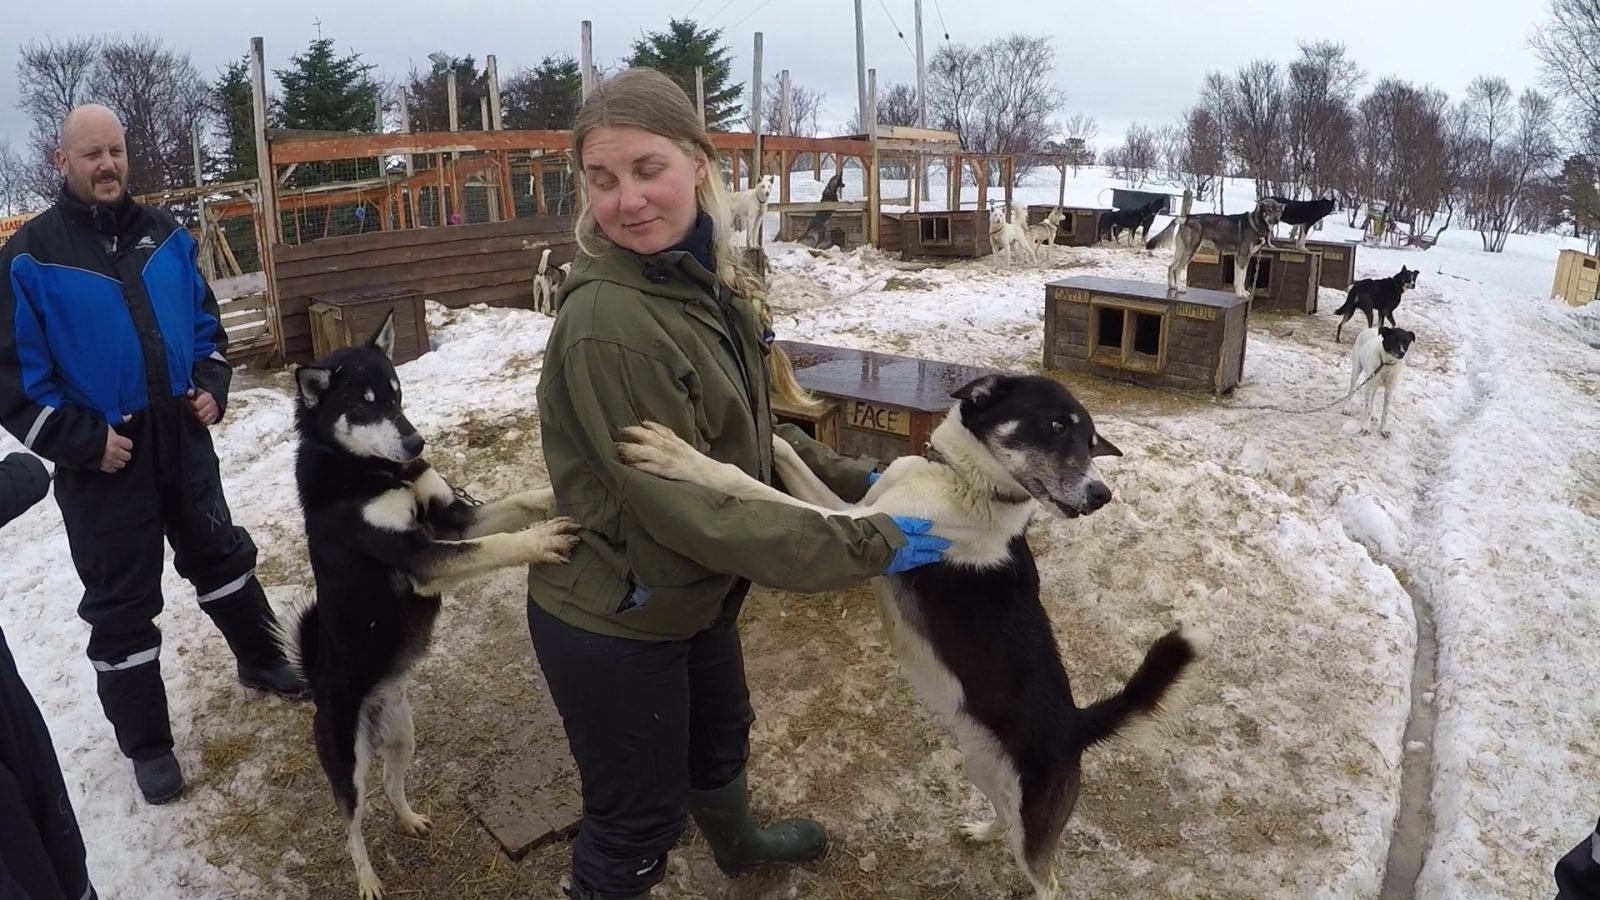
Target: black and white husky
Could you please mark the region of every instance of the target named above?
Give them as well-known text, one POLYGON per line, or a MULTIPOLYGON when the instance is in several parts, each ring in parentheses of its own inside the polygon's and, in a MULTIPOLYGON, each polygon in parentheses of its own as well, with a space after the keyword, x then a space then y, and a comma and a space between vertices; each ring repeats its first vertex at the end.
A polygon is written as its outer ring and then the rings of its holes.
POLYGON ((1088 412, 1058 382, 1038 376, 1008 375, 982 377, 952 393, 955 403, 932 435, 925 456, 903 456, 891 464, 858 505, 844 503, 810 472, 788 443, 774 439, 774 465, 792 497, 747 476, 736 467, 709 459, 663 426, 649 422, 622 430, 619 457, 641 471, 707 486, 742 499, 772 500, 854 517, 883 513, 929 519, 936 533, 953 541, 944 562, 872 580, 890 645, 923 702, 952 728, 963 752, 965 771, 995 808, 994 819, 963 825, 970 839, 984 842, 1005 839, 1040 900, 1061 896, 1051 861, 1080 791, 1080 760, 1084 751, 1161 710, 1198 654, 1198 638, 1176 629, 1158 638, 1121 692, 1082 708, 1076 704, 1040 594, 1039 574, 1024 532, 1037 509, 1070 518, 1091 514, 1112 499, 1092 460, 1122 453, 1097 433, 1088 412))
MULTIPOLYGON (((1354 393, 1359 386, 1364 386, 1364 402, 1361 434, 1370 434, 1372 420, 1372 409, 1376 392, 1381 387, 1385 390, 1379 426, 1380 436, 1390 438, 1387 422, 1392 398, 1401 381, 1405 366, 1405 358, 1415 340, 1414 333, 1404 329, 1381 326, 1365 328, 1357 337, 1350 356, 1351 368, 1349 392, 1354 393)), ((1351 415, 1351 408, 1347 404, 1343 414, 1351 415)))
POLYGON ((362 900, 382 897, 381 884, 368 857, 361 830, 368 768, 375 752, 384 760, 384 788, 404 832, 419 836, 430 828, 428 819, 412 811, 403 781, 414 751, 414 729, 404 681, 429 644, 444 589, 502 567, 566 561, 577 525, 565 517, 539 522, 554 503, 549 489, 520 493, 480 507, 468 503, 420 456, 425 443, 402 411, 401 387, 391 361, 394 337, 392 312, 366 343, 336 350, 318 363, 296 369, 297 484, 316 589, 315 599, 283 619, 278 642, 310 686, 315 703, 314 734, 318 756, 348 827, 348 840, 362 900))

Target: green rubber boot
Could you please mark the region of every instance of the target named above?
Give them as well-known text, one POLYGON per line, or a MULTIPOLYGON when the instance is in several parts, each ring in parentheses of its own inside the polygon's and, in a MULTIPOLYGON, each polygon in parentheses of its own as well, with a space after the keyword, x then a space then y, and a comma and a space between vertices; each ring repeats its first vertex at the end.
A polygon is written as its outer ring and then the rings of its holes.
POLYGON ((731 783, 719 789, 708 791, 692 790, 690 796, 691 815, 713 850, 714 858, 720 869, 729 876, 745 875, 767 864, 799 864, 817 859, 827 850, 827 833, 818 822, 802 818, 785 820, 760 829, 751 817, 745 772, 741 772, 731 783))

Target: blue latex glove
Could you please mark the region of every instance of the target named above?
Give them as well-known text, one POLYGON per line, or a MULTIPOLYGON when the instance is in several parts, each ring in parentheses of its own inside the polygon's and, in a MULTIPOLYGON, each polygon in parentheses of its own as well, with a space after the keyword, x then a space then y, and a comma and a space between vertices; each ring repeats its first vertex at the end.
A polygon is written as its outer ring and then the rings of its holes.
POLYGON ((881 473, 877 471, 870 471, 866 477, 866 482, 869 487, 875 483, 881 477, 881 473))
POLYGON ((947 539, 930 533, 933 523, 925 519, 894 516, 893 520, 908 539, 908 543, 898 550, 884 574, 889 575, 898 574, 925 565, 941 562, 945 551, 952 543, 947 539))

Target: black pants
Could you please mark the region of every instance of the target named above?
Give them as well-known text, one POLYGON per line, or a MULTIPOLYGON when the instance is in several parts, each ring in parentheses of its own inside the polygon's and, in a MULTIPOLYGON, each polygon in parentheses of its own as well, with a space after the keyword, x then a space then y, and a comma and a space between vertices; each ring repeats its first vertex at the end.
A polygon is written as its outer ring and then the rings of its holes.
POLYGON ((1558 890, 1555 900, 1600 900, 1600 823, 1597 824, 1594 831, 1575 846, 1559 861, 1554 870, 1554 876, 1558 890))
POLYGON ((85 849, 47 726, 20 676, 4 636, 0 632, 0 897, 30 900, 76 900, 95 897, 88 875, 85 849))
POLYGON ((667 855, 681 837, 687 823, 689 791, 721 788, 735 779, 747 763, 752 714, 739 636, 732 617, 684 641, 642 641, 599 635, 560 622, 529 599, 529 625, 538 660, 563 723, 582 782, 583 817, 573 850, 573 882, 603 897, 636 897, 664 879, 667 855))
POLYGON ((130 464, 116 473, 62 469, 56 477, 56 499, 62 513, 73 561, 85 589, 77 612, 92 627, 87 652, 97 672, 98 694, 124 754, 133 759, 152 759, 171 750, 172 741, 159 658, 161 635, 153 619, 162 611, 163 535, 173 548, 175 571, 194 586, 199 602, 225 636, 241 663, 264 666, 278 655, 268 629, 273 617, 254 572, 258 552, 246 530, 234 524, 223 493, 218 463, 208 430, 193 415, 182 398, 171 398, 142 411, 117 429, 133 441, 130 464))

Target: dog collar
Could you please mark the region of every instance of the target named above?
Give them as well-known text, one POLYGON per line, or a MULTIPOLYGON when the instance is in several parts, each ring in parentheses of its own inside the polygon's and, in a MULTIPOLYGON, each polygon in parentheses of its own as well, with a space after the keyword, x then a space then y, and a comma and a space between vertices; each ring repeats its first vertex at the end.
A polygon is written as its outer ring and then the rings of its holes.
MULTIPOLYGON (((1026 493, 1020 493, 1006 491, 994 486, 990 491, 990 499, 995 502, 1013 505, 1021 505, 1033 500, 1032 496, 1026 493)), ((931 440, 923 445, 923 457, 931 462, 949 467, 954 468, 949 459, 931 445, 931 440)))

